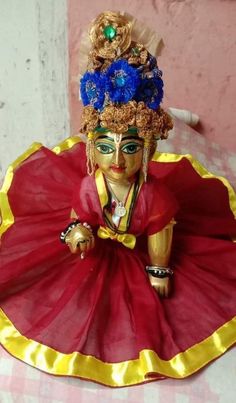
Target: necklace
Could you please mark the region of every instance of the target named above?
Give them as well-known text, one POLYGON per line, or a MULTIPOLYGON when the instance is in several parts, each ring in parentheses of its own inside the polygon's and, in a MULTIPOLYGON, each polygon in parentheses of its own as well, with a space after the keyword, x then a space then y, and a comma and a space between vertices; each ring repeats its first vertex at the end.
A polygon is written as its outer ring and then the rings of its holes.
POLYGON ((127 211, 125 207, 124 208, 124 203, 120 201, 118 201, 118 204, 116 206, 114 211, 115 215, 117 215, 119 217, 124 217, 126 215, 127 211))
MULTIPOLYGON (((111 186, 107 180, 107 185, 109 190, 112 195, 114 200, 115 200, 116 204, 114 211, 114 214, 120 218, 124 217, 126 215, 127 211, 127 209, 125 207, 125 202, 119 200, 111 187, 111 186)), ((128 192, 129 194, 130 186, 129 188, 128 192)), ((124 199, 126 199, 127 195, 126 195, 124 199)))
MULTIPOLYGON (((128 193, 130 193, 131 186, 134 185, 134 188, 132 193, 131 202, 129 208, 125 210, 127 210, 127 217, 125 227, 121 228, 118 229, 120 218, 113 213, 111 217, 112 223, 110 220, 108 216, 104 215, 104 219, 107 226, 114 231, 119 234, 123 234, 127 232, 129 228, 133 210, 137 199, 137 196, 141 187, 142 183, 139 176, 139 180, 137 180, 133 183, 130 184, 130 188, 128 193), (114 223, 115 227, 111 224, 114 223)), ((107 188, 109 188, 108 186, 107 179, 106 182, 107 188)), ((112 194, 112 191, 109 192, 112 194)), ((113 200, 115 200, 114 198, 113 196, 113 200)))

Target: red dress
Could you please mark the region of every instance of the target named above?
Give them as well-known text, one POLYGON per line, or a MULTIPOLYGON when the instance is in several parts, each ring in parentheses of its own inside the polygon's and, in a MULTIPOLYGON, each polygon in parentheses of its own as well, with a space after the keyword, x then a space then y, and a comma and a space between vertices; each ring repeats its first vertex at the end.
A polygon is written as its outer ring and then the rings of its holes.
POLYGON ((165 377, 183 378, 190 375, 220 355, 236 341, 236 244, 231 240, 236 233, 236 222, 234 218, 236 200, 232 189, 228 183, 213 177, 195 161, 176 155, 156 155, 150 166, 147 184, 140 183, 129 227, 126 231, 136 238, 135 248, 131 249, 117 240, 96 238, 96 247, 82 260, 69 252, 68 247, 59 241, 60 231, 68 225, 71 207, 77 212, 81 220, 90 223, 95 235, 99 227, 105 227, 102 211, 102 197, 98 181, 86 175, 84 145, 72 138, 53 151, 36 145, 13 167, 14 175, 8 172, 1 196, 3 222, 1 227, 2 235, 0 254, 0 343, 14 356, 42 370, 53 374, 73 376, 88 379, 111 386, 127 386, 165 377), (170 266, 174 269, 174 290, 170 298, 161 300, 148 281, 145 267, 149 262, 146 244, 147 236, 161 230, 175 216, 176 221, 170 266))

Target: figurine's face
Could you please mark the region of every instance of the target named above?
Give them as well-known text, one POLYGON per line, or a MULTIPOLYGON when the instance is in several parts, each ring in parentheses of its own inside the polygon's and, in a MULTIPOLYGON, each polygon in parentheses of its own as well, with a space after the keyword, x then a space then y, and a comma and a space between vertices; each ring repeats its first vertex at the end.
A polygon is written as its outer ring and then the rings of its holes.
POLYGON ((123 134, 119 145, 116 144, 117 139, 115 134, 110 132, 98 136, 95 141, 95 162, 108 179, 119 182, 125 182, 133 179, 142 166, 143 146, 143 140, 134 135, 128 134, 123 134))

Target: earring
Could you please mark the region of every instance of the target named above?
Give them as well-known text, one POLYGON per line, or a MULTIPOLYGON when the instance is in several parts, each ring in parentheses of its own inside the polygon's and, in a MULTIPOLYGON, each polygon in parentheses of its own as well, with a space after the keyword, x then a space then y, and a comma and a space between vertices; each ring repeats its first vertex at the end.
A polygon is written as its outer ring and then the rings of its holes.
POLYGON ((87 161, 86 165, 87 167, 87 171, 88 175, 92 176, 94 174, 95 168, 95 155, 94 140, 94 136, 93 132, 89 132, 87 137, 86 148, 86 153, 87 161))
POLYGON ((142 165, 142 169, 144 177, 144 180, 146 183, 147 179, 148 166, 150 153, 151 144, 151 140, 150 140, 146 138, 144 140, 143 156, 142 165))

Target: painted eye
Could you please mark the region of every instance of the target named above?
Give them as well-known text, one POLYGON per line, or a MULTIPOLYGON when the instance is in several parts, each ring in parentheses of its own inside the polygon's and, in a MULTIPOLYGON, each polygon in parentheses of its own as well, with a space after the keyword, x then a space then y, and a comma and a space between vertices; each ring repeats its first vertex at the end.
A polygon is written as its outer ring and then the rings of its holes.
POLYGON ((122 152, 126 153, 127 154, 134 154, 138 152, 142 147, 139 143, 129 143, 125 145, 121 148, 122 152))
POLYGON ((102 154, 110 154, 114 152, 114 148, 111 146, 107 144, 103 143, 100 143, 96 144, 96 149, 102 154))

